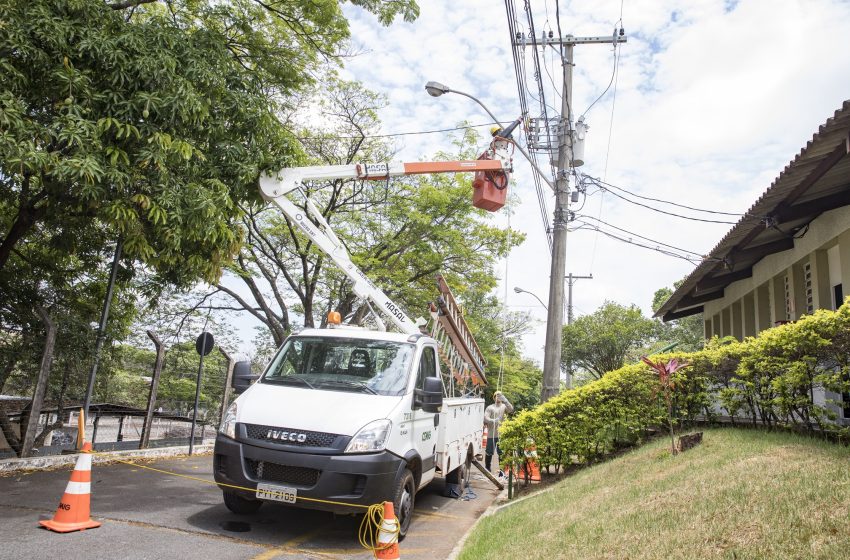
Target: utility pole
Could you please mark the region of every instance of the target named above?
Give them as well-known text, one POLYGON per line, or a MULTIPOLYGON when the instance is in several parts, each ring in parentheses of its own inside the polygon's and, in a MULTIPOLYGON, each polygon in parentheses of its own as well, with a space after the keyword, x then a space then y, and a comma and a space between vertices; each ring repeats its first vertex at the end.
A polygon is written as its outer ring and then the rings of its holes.
POLYGON ((575 37, 571 35, 551 38, 544 35, 539 38, 518 37, 517 42, 522 45, 562 47, 563 87, 561 116, 559 126, 557 172, 555 186, 555 204, 553 226, 553 237, 548 311, 544 355, 543 384, 540 401, 545 402, 558 393, 560 388, 564 287, 564 281, 566 265, 566 243, 568 214, 570 169, 573 165, 573 129, 572 96, 573 52, 576 44, 616 44, 626 42, 627 38, 621 29, 609 37, 575 37))
POLYGON ((566 277, 568 285, 567 322, 568 325, 571 325, 573 321, 573 291, 572 289, 575 282, 580 279, 593 279, 592 274, 587 276, 580 276, 569 273, 566 277))
MULTIPOLYGON (((585 276, 578 276, 570 273, 566 276, 568 287, 567 322, 570 326, 573 321, 573 291, 572 289, 575 282, 579 279, 591 279, 593 278, 592 274, 585 276)), ((566 380, 566 385, 567 389, 572 389, 573 367, 572 360, 569 360, 567 365, 566 380)))

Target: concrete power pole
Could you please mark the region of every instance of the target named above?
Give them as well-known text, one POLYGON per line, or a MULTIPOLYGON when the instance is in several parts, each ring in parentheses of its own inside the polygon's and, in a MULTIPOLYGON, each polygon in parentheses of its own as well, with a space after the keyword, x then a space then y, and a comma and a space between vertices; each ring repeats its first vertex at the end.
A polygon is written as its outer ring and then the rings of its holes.
POLYGON ((569 273, 566 277, 568 285, 567 322, 568 325, 572 324, 573 320, 573 298, 572 294, 573 294, 572 288, 576 281, 580 279, 593 279, 592 274, 587 276, 580 276, 569 273))
MULTIPOLYGON (((587 276, 579 276, 569 273, 566 277, 568 286, 567 321, 568 325, 571 325, 573 321, 573 291, 572 289, 575 282, 579 279, 591 279, 593 278, 592 274, 587 276)), ((572 389, 573 367, 572 361, 570 360, 567 365, 566 380, 566 385, 567 389, 572 389)))
POLYGON ((568 214, 570 168, 573 164, 572 79, 574 45, 580 44, 603 43, 619 44, 627 40, 621 29, 619 34, 615 33, 607 37, 576 37, 569 35, 564 37, 550 38, 544 36, 539 39, 520 39, 520 44, 537 46, 544 45, 557 45, 565 47, 562 60, 563 72, 563 85, 562 108, 559 131, 557 171, 555 187, 555 204, 553 226, 553 238, 548 311, 544 357, 543 384, 540 401, 544 402, 559 392, 560 384, 564 288, 564 283, 566 264, 566 242, 568 214))

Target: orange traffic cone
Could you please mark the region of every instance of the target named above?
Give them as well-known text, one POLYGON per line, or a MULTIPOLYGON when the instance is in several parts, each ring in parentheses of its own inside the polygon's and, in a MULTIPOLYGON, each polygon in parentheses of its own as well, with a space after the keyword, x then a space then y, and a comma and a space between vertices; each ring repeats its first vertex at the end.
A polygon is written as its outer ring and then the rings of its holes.
POLYGON ((383 521, 378 533, 377 546, 375 550, 375 558, 382 560, 398 560, 400 556, 398 541, 399 522, 394 513, 394 507, 392 502, 384 501, 384 510, 383 521))
POLYGON ((78 457, 76 465, 53 519, 38 521, 41 525, 53 531, 63 533, 100 527, 101 523, 90 519, 91 466, 92 460, 90 453, 92 449, 91 443, 85 442, 82 448, 82 454, 78 457))
POLYGON ((527 477, 530 482, 536 483, 541 482, 541 475, 537 458, 538 456, 536 446, 533 440, 529 438, 525 452, 526 461, 520 471, 523 478, 527 477), (528 472, 523 472, 527 468, 528 472))

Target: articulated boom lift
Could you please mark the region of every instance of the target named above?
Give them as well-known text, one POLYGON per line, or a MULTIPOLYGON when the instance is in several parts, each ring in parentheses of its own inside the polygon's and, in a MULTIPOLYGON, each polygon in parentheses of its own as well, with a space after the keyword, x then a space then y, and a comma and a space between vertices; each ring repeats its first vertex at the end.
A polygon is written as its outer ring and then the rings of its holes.
MULTIPOLYGON (((345 165, 288 168, 260 177, 260 187, 263 198, 273 203, 319 247, 330 257, 352 282, 354 293, 368 305, 382 330, 386 328, 378 313, 379 309, 399 331, 409 334, 421 334, 420 321, 412 321, 399 306, 368 278, 352 261, 348 252, 314 203, 301 190, 301 183, 342 179, 381 180, 404 175, 462 172, 476 172, 474 205, 494 212, 503 205, 512 165, 510 133, 520 120, 495 136, 489 149, 477 160, 465 161, 369 163, 345 165), (301 191, 308 216, 286 196, 294 191, 301 191)), ((451 375, 446 384, 448 396, 454 396, 455 390, 464 391, 467 386, 480 387, 486 384, 484 373, 485 361, 445 281, 439 275, 437 282, 440 294, 436 304, 432 304, 431 313, 433 320, 429 334, 440 342, 440 356, 451 375)))

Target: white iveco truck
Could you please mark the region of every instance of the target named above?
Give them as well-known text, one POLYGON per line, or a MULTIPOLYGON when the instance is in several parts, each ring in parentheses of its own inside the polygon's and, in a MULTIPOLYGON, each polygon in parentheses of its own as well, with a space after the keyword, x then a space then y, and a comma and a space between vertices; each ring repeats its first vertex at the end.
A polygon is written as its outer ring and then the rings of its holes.
POLYGON ((416 493, 440 473, 453 483, 466 483, 473 457, 481 451, 484 406, 485 362, 443 277, 437 276, 438 295, 430 310, 431 319, 414 322, 354 265, 346 250, 309 198, 302 209, 286 198, 306 181, 343 178, 376 179, 415 173, 473 171, 491 187, 505 188, 511 159, 506 155, 509 140, 497 136, 490 148, 490 159, 460 162, 428 162, 294 168, 261 179, 262 195, 272 202, 318 246, 328 254, 353 283, 353 290, 371 310, 379 330, 339 324, 338 314, 331 313, 328 329, 306 329, 289 336, 260 377, 252 375, 246 361, 237 365, 232 386, 242 393, 225 413, 215 445, 214 472, 216 482, 241 488, 222 486, 225 505, 235 513, 252 513, 266 500, 343 513, 363 512, 358 506, 393 501, 403 535, 408 531, 416 493), (380 314, 390 321, 398 332, 387 332, 380 314))

